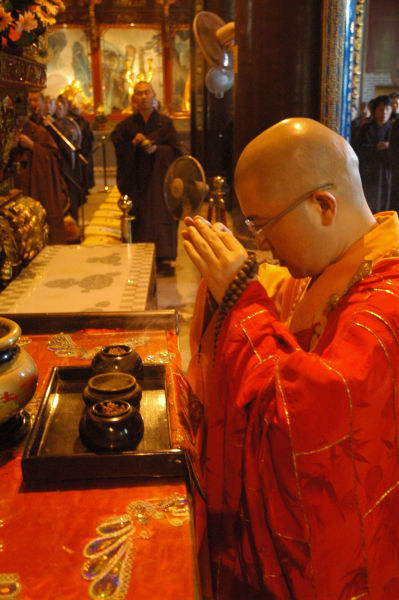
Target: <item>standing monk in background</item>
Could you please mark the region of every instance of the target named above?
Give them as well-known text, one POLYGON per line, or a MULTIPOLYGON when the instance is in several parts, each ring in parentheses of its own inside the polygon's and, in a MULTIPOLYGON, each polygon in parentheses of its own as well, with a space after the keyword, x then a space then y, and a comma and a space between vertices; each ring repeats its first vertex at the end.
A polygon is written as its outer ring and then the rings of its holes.
POLYGON ((399 222, 396 212, 373 215, 364 196, 355 153, 343 138, 318 122, 303 118, 286 119, 262 133, 245 148, 236 166, 235 189, 249 229, 254 234, 259 249, 271 252, 281 266, 263 264, 256 277, 256 261, 221 223, 210 227, 199 217, 186 220, 185 249, 203 277, 195 307, 192 326, 192 358, 187 375, 204 413, 189 403, 187 413, 197 418, 192 426, 197 446, 193 461, 206 504, 207 530, 202 520, 197 521, 199 542, 204 544, 208 534, 215 600, 265 599, 284 600, 385 600, 399 597, 399 427, 397 390, 399 383, 399 222))
POLYGON ((69 200, 65 183, 60 168, 60 158, 58 148, 52 137, 44 127, 35 123, 27 117, 19 117, 17 124, 18 130, 10 156, 9 163, 18 162, 20 166, 18 172, 14 177, 14 185, 22 190, 24 194, 32 197, 40 202, 46 210, 49 227, 49 244, 62 244, 66 242, 66 235, 64 227, 64 218, 69 206, 69 200))
POLYGON ((133 238, 135 242, 153 242, 156 246, 157 265, 160 272, 166 274, 172 274, 174 268, 167 262, 175 260, 177 253, 177 229, 178 223, 169 212, 164 201, 163 187, 164 177, 169 166, 181 153, 181 145, 172 121, 169 117, 160 113, 154 108, 155 94, 150 84, 146 82, 140 82, 135 85, 132 99, 138 110, 117 125, 111 135, 117 157, 117 184, 121 194, 130 196, 133 200, 136 219, 134 225, 133 238))

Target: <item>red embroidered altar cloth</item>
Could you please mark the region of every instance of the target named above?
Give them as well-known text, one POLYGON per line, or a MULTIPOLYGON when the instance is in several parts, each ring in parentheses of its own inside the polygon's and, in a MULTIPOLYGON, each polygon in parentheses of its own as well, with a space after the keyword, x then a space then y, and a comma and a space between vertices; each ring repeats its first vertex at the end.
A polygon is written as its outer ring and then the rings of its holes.
MULTIPOLYGON (((0 451, 0 597, 16 600, 82 600, 86 598, 106 598, 118 600, 157 600, 184 600, 197 597, 191 529, 192 524, 186 502, 187 488, 183 479, 124 479, 78 481, 27 487, 22 481, 21 460, 25 439, 20 446, 0 451), (112 559, 115 555, 104 542, 103 560, 100 571, 104 574, 97 589, 89 594, 91 582, 82 577, 81 572, 88 560, 82 552, 91 541, 93 547, 88 549, 94 552, 94 540, 102 537, 106 539, 112 524, 101 528, 101 522, 111 517, 128 525, 122 531, 127 532, 120 563, 124 562, 126 591, 121 595, 112 595, 112 559), (175 497, 182 505, 175 513, 169 513, 167 507, 175 497), (140 500, 149 517, 146 524, 140 514, 140 500), (131 546, 130 553, 124 552, 128 542, 131 546), (159 508, 152 513, 155 504, 159 508), (18 588, 20 593, 13 595, 18 588)), ((180 361, 176 334, 166 331, 113 332, 93 330, 69 334, 73 344, 82 352, 135 338, 139 342, 135 349, 144 360, 172 360, 166 366, 166 376, 170 406, 171 426, 178 418, 173 414, 175 387, 169 385, 173 372, 178 372, 180 361)), ((53 336, 49 334, 25 337, 26 349, 36 361, 39 371, 39 381, 37 391, 27 408, 32 414, 37 411, 52 367, 58 365, 84 365, 90 363, 91 358, 60 357, 48 349, 48 342, 53 336)), ((118 531, 111 540, 117 543, 124 537, 118 531)), ((172 446, 175 437, 172 430, 172 446)))

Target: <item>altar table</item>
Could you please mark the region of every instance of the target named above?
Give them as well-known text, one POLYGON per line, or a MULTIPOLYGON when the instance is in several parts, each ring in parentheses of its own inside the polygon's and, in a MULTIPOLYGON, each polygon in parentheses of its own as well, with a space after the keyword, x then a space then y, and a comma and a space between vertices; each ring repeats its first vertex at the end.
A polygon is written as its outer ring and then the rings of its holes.
MULTIPOLYGON (((185 477, 124 478, 66 481, 29 485, 22 480, 21 459, 26 439, 18 445, 0 450, 0 598, 19 600, 107 600, 199 600, 201 596, 196 566, 190 494, 185 477)), ((179 418, 176 400, 179 394, 180 360, 176 333, 172 325, 169 330, 156 328, 156 319, 154 315, 152 328, 122 329, 86 329, 73 331, 71 324, 67 334, 60 338, 51 329, 51 319, 46 329, 43 319, 37 319, 39 334, 29 331, 29 317, 22 319, 23 335, 20 342, 35 360, 39 371, 39 380, 36 393, 27 408, 33 419, 41 402, 52 367, 56 365, 88 365, 94 352, 100 347, 113 343, 131 343, 146 364, 164 362, 171 424, 172 445, 179 444, 179 418)), ((165 321, 173 323, 173 317, 162 315, 165 321)), ((133 314, 132 323, 142 320, 133 314)), ((77 324, 80 320, 76 317, 71 323, 77 324)))
POLYGON ((139 311, 156 308, 155 293, 155 245, 151 243, 126 244, 93 246, 73 245, 53 245, 45 247, 0 294, 0 314, 72 312, 119 312, 139 311))

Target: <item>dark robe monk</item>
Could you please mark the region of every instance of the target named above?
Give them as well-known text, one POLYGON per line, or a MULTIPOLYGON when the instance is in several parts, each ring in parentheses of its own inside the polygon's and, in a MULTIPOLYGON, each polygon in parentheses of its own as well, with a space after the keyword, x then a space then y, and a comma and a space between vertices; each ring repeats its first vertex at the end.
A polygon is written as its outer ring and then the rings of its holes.
MULTIPOLYGON (((128 194, 134 201, 134 211, 136 218, 134 226, 133 236, 134 242, 155 242, 157 259, 175 260, 177 252, 177 228, 178 222, 171 216, 164 202, 163 189, 163 181, 168 167, 181 153, 180 141, 171 119, 153 109, 152 104, 147 116, 144 111, 135 113, 128 117, 118 125, 110 135, 115 148, 117 160, 117 185, 122 195, 128 194), (145 138, 153 143, 152 149, 148 150, 142 142, 145 138)), ((139 88, 152 90, 151 86, 140 81, 139 88)))

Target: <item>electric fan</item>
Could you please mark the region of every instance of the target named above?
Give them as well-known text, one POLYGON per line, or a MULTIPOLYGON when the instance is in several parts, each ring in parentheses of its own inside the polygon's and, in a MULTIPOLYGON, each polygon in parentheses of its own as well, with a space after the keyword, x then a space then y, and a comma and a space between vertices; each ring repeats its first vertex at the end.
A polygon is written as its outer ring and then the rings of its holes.
POLYGON ((215 94, 219 98, 223 97, 225 91, 231 88, 234 82, 232 49, 234 44, 234 34, 235 26, 234 22, 225 23, 219 16, 214 13, 206 11, 201 11, 195 16, 193 24, 193 29, 196 40, 203 54, 205 59, 211 67, 208 72, 206 78, 205 83, 209 91, 215 94))
POLYGON ((187 216, 193 216, 199 212, 202 203, 209 193, 209 187, 206 183, 204 172, 202 167, 198 160, 189 155, 185 155, 178 158, 169 166, 164 179, 164 198, 168 209, 175 219, 183 219, 187 216))

